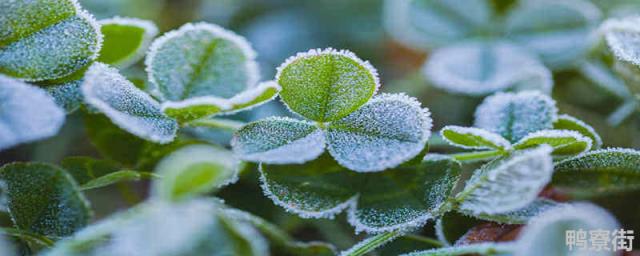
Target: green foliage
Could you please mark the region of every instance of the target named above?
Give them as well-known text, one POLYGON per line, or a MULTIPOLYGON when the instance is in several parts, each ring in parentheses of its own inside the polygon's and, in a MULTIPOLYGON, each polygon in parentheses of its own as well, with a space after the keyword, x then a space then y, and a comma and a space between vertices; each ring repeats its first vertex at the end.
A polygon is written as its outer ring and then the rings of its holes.
POLYGON ((592 148, 595 149, 599 149, 602 145, 602 140, 598 133, 591 126, 576 118, 565 114, 563 114, 558 116, 557 120, 553 123, 553 129, 560 130, 569 130, 578 132, 584 136, 589 137, 593 143, 592 148))
POLYGON ((511 148, 511 143, 499 135, 487 131, 482 129, 471 127, 447 126, 441 130, 441 136, 450 144, 467 149, 482 149, 507 150, 511 148))
POLYGON ((141 59, 148 48, 153 38, 157 35, 158 29, 152 22, 133 18, 123 18, 117 17, 112 19, 100 20, 101 30, 104 37, 104 42, 97 61, 115 66, 121 68, 127 67, 141 59))

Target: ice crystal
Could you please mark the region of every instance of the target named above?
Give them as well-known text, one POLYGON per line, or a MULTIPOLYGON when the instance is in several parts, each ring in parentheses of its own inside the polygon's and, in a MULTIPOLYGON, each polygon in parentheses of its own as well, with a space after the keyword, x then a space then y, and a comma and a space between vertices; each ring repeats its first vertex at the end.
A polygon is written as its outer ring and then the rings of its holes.
POLYGON ((83 101, 82 93, 81 92, 80 87, 84 80, 81 79, 57 85, 52 85, 45 88, 47 91, 53 98, 57 105, 65 109, 67 113, 71 113, 79 108, 83 101))

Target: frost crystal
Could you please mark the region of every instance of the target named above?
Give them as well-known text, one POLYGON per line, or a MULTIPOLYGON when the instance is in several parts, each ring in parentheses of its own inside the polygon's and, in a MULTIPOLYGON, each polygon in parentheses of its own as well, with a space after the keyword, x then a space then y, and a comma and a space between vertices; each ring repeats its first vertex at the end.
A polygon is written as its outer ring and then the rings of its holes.
POLYGON ((617 57, 625 61, 630 62, 636 65, 640 65, 640 17, 627 17, 629 18, 617 19, 609 19, 602 25, 601 30, 604 34, 606 41, 608 45, 615 55, 617 57))
POLYGON ((466 149, 496 149, 507 150, 511 148, 511 143, 499 135, 482 129, 471 127, 463 127, 450 125, 442 128, 440 134, 445 141, 454 146, 466 149))
POLYGON ((84 80, 80 79, 76 80, 62 84, 49 86, 45 88, 49 94, 53 97, 57 105, 65 109, 67 113, 71 113, 79 108, 83 101, 82 94, 80 90, 80 87, 84 80))
POLYGON ((577 154, 591 150, 592 146, 592 140, 588 137, 584 136, 576 131, 564 130, 541 130, 529 134, 513 145, 514 148, 521 149, 538 146, 542 144, 546 144, 554 148, 553 155, 572 155, 577 154))
POLYGON ((557 117, 557 109, 554 102, 550 97, 535 91, 527 91, 518 93, 498 93, 486 98, 480 106, 476 109, 475 116, 475 126, 501 135, 505 138, 512 142, 518 141, 528 134, 537 131, 547 129, 551 129, 557 117))
POLYGON ((362 172, 375 172, 394 167, 414 157, 421 152, 431 133, 432 122, 429 111, 420 107, 420 103, 415 99, 402 94, 382 94, 372 100, 361 108, 342 119, 331 123, 327 130, 327 137, 328 149, 332 156, 342 165, 352 170, 362 172))
POLYGON ((52 97, 48 95, 45 91, 39 88, 5 76, 0 75, 0 151, 18 144, 30 142, 53 136, 58 133, 65 119, 65 115, 64 110, 57 106, 52 97))
POLYGON ((175 120, 170 119, 161 112, 159 103, 152 98, 147 94, 137 88, 130 82, 120 75, 117 70, 101 63, 94 63, 86 73, 82 87, 82 92, 87 104, 97 109, 106 115, 117 125, 121 128, 130 132, 142 138, 159 143, 167 143, 173 140, 176 134, 178 126, 175 120))
POLYGON ((594 128, 580 120, 572 116, 565 114, 561 114, 563 115, 559 115, 554 125, 554 129, 567 130, 571 130, 576 131, 587 137, 591 138, 593 145, 592 149, 599 149, 603 143, 601 138, 594 128))

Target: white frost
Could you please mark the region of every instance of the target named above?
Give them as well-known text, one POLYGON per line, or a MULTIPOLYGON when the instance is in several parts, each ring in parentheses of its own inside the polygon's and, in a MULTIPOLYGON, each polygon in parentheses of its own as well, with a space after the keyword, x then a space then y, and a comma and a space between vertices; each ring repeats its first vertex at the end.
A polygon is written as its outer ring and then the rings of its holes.
POLYGON ((450 125, 443 127, 440 133, 442 138, 447 142, 453 146, 454 146, 466 149, 500 149, 509 150, 511 147, 511 143, 499 135, 479 128, 471 127, 465 127, 450 125), (458 142, 452 140, 443 134, 448 130, 454 132, 463 136, 474 137, 478 137, 487 142, 491 145, 482 145, 484 144, 472 145, 462 144, 458 142))

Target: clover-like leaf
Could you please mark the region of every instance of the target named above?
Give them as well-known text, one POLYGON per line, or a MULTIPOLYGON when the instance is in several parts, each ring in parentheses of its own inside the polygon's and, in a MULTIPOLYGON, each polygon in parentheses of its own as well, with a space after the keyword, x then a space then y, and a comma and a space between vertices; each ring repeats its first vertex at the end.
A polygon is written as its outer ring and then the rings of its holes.
POLYGON ((611 193, 628 191, 640 189, 640 151, 630 149, 614 148, 591 151, 575 157, 559 162, 556 166, 552 182, 555 188, 567 193, 579 196, 600 195, 604 193, 611 193))
POLYGON ((229 151, 225 149, 208 145, 189 145, 175 151, 167 156, 157 164, 155 172, 162 177, 155 181, 152 186, 153 196, 162 200, 175 201, 186 200, 201 194, 206 193, 236 181, 238 177, 238 173, 240 166, 239 160, 229 151))
POLYGON ((468 255, 509 255, 514 252, 514 244, 510 243, 503 243, 483 242, 481 243, 469 244, 457 246, 440 248, 423 251, 409 253, 400 255, 401 256, 445 256, 468 255))
POLYGON ((484 95, 508 89, 520 90, 525 88, 531 90, 537 89, 546 93, 550 93, 553 83, 550 72, 538 61, 536 57, 524 49, 503 41, 493 42, 474 41, 461 43, 438 49, 431 54, 424 67, 424 73, 427 80, 434 86, 453 93, 472 95, 484 95))
POLYGON ((55 166, 42 163, 13 163, 0 167, 0 180, 7 185, 8 210, 14 223, 17 228, 52 237, 61 237, 70 235, 87 224, 92 215, 88 202, 80 192, 73 178, 65 171, 55 166))
POLYGON ((376 97, 359 109, 345 117, 330 124, 326 129, 328 149, 330 153, 341 165, 358 172, 374 172, 395 167, 419 154, 423 149, 431 133, 432 120, 427 109, 423 109, 417 100, 403 94, 383 94, 376 97))
POLYGON ((152 39, 158 34, 158 29, 153 22, 134 18, 115 17, 110 19, 100 20, 101 30, 104 37, 104 41, 97 61, 111 65, 120 68, 125 68, 133 64, 141 59, 151 43, 152 39))
POLYGON ((239 35, 215 25, 206 23, 198 23, 194 24, 187 24, 178 29, 167 33, 153 42, 145 61, 150 81, 154 87, 152 93, 162 101, 180 101, 199 97, 212 96, 222 98, 229 98, 256 85, 258 81, 258 71, 255 59, 255 53, 247 41, 239 35))
POLYGON ((490 29, 489 26, 491 21, 492 9, 490 1, 482 0, 477 0, 465 1, 465 5, 445 0, 387 0, 385 3, 385 25, 388 32, 396 39, 415 48, 422 49, 442 46, 454 42, 475 36, 490 29))
POLYGON ((42 0, 38 1, 3 1, 0 5, 0 55, 0 72, 15 77, 31 81, 51 80, 63 77, 71 74, 90 64, 97 57, 102 40, 99 26, 91 16, 79 7, 76 1, 70 0, 42 0))
POLYGON ((554 123, 557 118, 557 109, 554 101, 550 97, 535 91, 526 91, 517 93, 498 93, 486 98, 480 106, 476 109, 474 126, 499 134, 511 142, 515 142, 521 139, 530 133, 538 131, 552 128, 554 123))
POLYGON ((570 130, 578 132, 584 136, 588 137, 593 141, 592 148, 595 149, 599 149, 603 143, 601 138, 594 128, 582 121, 572 116, 565 114, 560 114, 557 118, 553 125, 553 129, 564 130, 570 130))
POLYGON ((508 38, 530 49, 538 54, 546 65, 552 68, 566 68, 574 64, 585 55, 590 46, 589 35, 598 24, 600 17, 600 12, 597 7, 588 1, 578 0, 557 1, 549 0, 540 0, 538 1, 523 1, 510 12, 506 20, 506 30, 508 38))
POLYGON ((553 170, 553 164, 551 155, 552 147, 543 145, 534 149, 518 151, 509 156, 495 160, 484 165, 477 171, 473 175, 467 182, 464 189, 456 196, 456 200, 461 203, 459 208, 474 215, 485 214, 494 214, 514 211, 523 208, 535 200, 538 194, 546 184, 550 181, 553 170))
POLYGON ((47 91, 53 98, 57 105, 61 107, 68 113, 74 112, 76 110, 82 105, 83 99, 80 87, 84 80, 80 79, 64 83, 55 85, 51 85, 45 88, 47 91))
POLYGON ((294 112, 304 117, 315 121, 324 122, 334 121, 346 116, 362 106, 376 93, 379 83, 377 71, 367 62, 360 59, 351 52, 344 50, 339 51, 329 48, 324 50, 316 49, 300 53, 287 59, 278 69, 276 76, 276 81, 282 88, 280 95, 283 102, 294 112))
POLYGON ((609 47, 617 58, 630 63, 640 66, 640 18, 636 17, 626 17, 628 18, 614 19, 610 19, 604 22, 601 29, 604 34, 605 39, 609 47))
POLYGON ((235 133, 231 143, 234 153, 243 160, 255 162, 261 162, 271 164, 279 164, 302 163, 316 158, 324 152, 325 142, 325 138, 323 132, 314 125, 305 121, 302 121, 289 118, 277 117, 273 117, 247 124, 235 133))
POLYGON ((611 251, 596 251, 584 254, 574 248, 572 252, 565 240, 567 231, 584 230, 605 230, 610 231, 619 228, 619 225, 613 216, 605 210, 595 205, 584 203, 575 203, 573 204, 566 204, 547 210, 532 220, 521 232, 516 243, 515 255, 520 256, 549 255, 611 255, 611 251))
POLYGON ((125 78, 119 74, 117 70, 101 63, 96 63, 86 72, 82 88, 82 92, 85 99, 86 103, 102 112, 107 116, 117 125, 123 129, 139 137, 159 143, 168 143, 174 139, 178 126, 175 120, 169 118, 161 112, 159 103, 144 92, 137 88, 125 78))
POLYGON ((23 143, 31 142, 53 136, 58 133, 65 119, 64 110, 57 106, 52 97, 48 95, 45 91, 39 88, 5 76, 0 75, 0 150, 2 150, 23 143))
POLYGON ((499 135, 482 129, 471 127, 465 127, 449 125, 442 128, 440 134, 445 141, 454 146, 469 149, 482 149, 503 150, 507 150, 511 148, 511 143, 499 135))
POLYGON ((262 184, 265 194, 278 205, 305 218, 330 218, 348 207, 349 222, 359 231, 374 233, 420 226, 430 219, 438 216, 458 179, 460 168, 459 163, 447 158, 434 158, 428 157, 416 167, 400 167, 383 172, 371 173, 357 173, 344 168, 339 165, 326 154, 319 158, 302 165, 260 165, 262 184))
POLYGON ((588 137, 584 136, 578 132, 567 130, 543 130, 531 133, 524 137, 513 145, 514 149, 522 149, 534 147, 544 144, 551 146, 553 149, 552 155, 556 156, 567 156, 576 155, 591 150, 592 146, 592 140, 588 137))

